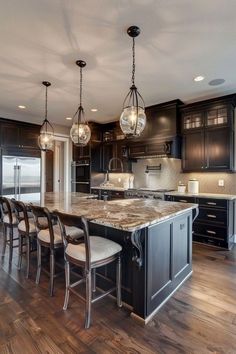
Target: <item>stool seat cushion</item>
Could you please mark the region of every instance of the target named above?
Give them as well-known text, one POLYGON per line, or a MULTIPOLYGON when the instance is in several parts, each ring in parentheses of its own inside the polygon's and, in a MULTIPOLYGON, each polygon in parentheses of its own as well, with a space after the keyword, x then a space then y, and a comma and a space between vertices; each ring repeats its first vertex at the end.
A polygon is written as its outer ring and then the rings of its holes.
MULTIPOLYGON (((68 226, 64 229, 66 229, 66 235, 67 235, 74 239, 81 237, 83 234, 83 230, 80 229, 75 227, 70 227, 68 226)), ((41 241, 45 242, 50 243, 50 238, 49 229, 43 229, 38 232, 38 237, 41 241)), ((54 244, 57 244, 62 243, 62 239, 59 225, 53 225, 54 235, 54 244)))
MULTIPOLYGON (((31 218, 29 221, 29 232, 32 233, 36 233, 36 228, 33 220, 31 218)), ((22 219, 18 225, 18 229, 21 231, 26 232, 26 225, 24 219, 23 221, 22 219)))
MULTIPOLYGON (((5 214, 3 217, 3 223, 10 224, 10 219, 8 214, 5 214)), ((12 214, 12 223, 14 224, 18 224, 18 219, 17 219, 15 214, 13 212, 12 214)))
MULTIPOLYGON (((91 261, 92 263, 95 262, 103 260, 114 255, 118 253, 122 250, 122 247, 117 243, 108 239, 102 238, 104 237, 94 236, 90 236, 91 261)), ((83 243, 79 244, 75 244, 69 243, 67 246, 66 251, 65 251, 68 256, 73 258, 77 260, 85 262, 86 258, 85 248, 85 244, 83 243)))

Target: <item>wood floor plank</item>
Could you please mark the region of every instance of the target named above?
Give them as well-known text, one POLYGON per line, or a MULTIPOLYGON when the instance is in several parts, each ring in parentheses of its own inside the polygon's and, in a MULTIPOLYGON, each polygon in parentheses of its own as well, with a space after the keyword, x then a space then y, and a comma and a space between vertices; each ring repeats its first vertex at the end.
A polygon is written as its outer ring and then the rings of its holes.
POLYGON ((74 296, 71 296, 68 311, 63 311, 62 307, 64 298, 65 284, 63 275, 56 279, 54 297, 48 296, 48 288, 49 280, 47 274, 42 274, 40 285, 35 286, 36 259, 33 255, 30 279, 25 279, 25 260, 21 272, 17 268, 17 253, 15 249, 13 264, 9 269, 7 253, 0 263, 0 354, 15 354, 54 353, 58 354, 95 353, 109 354, 113 353, 170 354, 236 354, 236 248, 230 251, 224 251, 202 246, 193 245, 193 275, 159 311, 148 325, 144 327, 140 325, 131 318, 129 310, 124 308, 118 309, 113 299, 107 298, 93 305, 92 314, 92 327, 88 330, 84 330, 84 303, 74 296))

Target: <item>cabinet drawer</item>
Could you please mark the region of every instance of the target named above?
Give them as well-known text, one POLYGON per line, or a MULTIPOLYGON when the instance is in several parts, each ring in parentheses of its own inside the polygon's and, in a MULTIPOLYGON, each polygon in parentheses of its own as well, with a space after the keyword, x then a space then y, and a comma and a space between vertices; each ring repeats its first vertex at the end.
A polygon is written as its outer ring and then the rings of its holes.
POLYGON ((208 208, 213 207, 211 208, 227 209, 227 204, 228 206, 227 200, 219 199, 201 198, 197 198, 197 202, 199 205, 200 206, 204 206, 208 208))
POLYGON ((193 241, 202 243, 213 246, 229 249, 232 247, 228 241, 214 238, 211 238, 206 236, 198 235, 193 234, 193 241))
POLYGON ((91 189, 91 193, 94 194, 99 195, 100 190, 98 189, 91 189))
POLYGON ((124 199, 124 192, 122 191, 111 191, 111 198, 114 199, 124 199))
POLYGON ((219 227, 212 225, 208 225, 204 224, 194 223, 193 229, 194 231, 194 235, 199 235, 204 236, 208 238, 216 239, 220 240, 225 241, 228 239, 228 231, 226 227, 219 227))
POLYGON ((177 196, 173 196, 173 199, 172 200, 177 202, 190 203, 195 203, 195 198, 193 197, 177 196))
POLYGON ((227 226, 227 212, 223 210, 217 210, 212 208, 205 208, 201 207, 199 208, 199 212, 198 221, 208 222, 207 223, 219 225, 223 226, 227 226))

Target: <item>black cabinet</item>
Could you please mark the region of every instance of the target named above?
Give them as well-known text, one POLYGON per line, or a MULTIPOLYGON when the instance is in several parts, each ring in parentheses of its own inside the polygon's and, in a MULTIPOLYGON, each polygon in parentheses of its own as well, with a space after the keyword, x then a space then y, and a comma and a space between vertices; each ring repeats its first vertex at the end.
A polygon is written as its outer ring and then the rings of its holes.
POLYGON ((220 98, 199 102, 182 107, 182 131, 183 135, 182 156, 182 169, 184 172, 197 171, 231 171, 235 169, 234 162, 234 110, 236 102, 236 95, 228 95, 220 98))
POLYGON ((2 148, 9 149, 18 149, 16 150, 23 149, 39 149, 38 144, 38 138, 40 131, 40 126, 31 124, 23 123, 18 122, 4 119, 0 119, 0 132, 1 136, 0 143, 2 148))
POLYGON ((197 203, 199 206, 199 214, 194 222, 193 227, 193 240, 197 242, 204 243, 210 245, 231 249, 233 245, 234 231, 235 207, 235 202, 231 200, 221 199, 204 198, 180 196, 170 196, 166 195, 165 199, 171 201, 193 203, 197 203))
POLYGON ((183 135, 183 140, 182 161, 182 167, 183 171, 198 171, 203 169, 204 167, 204 132, 202 131, 196 131, 191 133, 183 135))
POLYGON ((80 159, 85 158, 89 158, 90 156, 90 143, 88 143, 85 147, 77 146, 74 143, 73 146, 72 153, 73 161, 78 161, 80 159))

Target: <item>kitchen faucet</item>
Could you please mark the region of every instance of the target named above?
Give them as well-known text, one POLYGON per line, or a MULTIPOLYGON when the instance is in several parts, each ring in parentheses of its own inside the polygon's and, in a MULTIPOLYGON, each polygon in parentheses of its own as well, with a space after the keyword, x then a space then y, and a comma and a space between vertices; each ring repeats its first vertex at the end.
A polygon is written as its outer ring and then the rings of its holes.
POLYGON ((105 179, 103 183, 104 184, 109 183, 109 171, 111 171, 111 163, 115 160, 119 161, 120 162, 121 170, 122 174, 124 170, 123 168, 123 164, 121 159, 116 157, 114 157, 110 159, 108 165, 108 169, 106 171, 105 179))
POLYGON ((123 172, 123 164, 121 159, 116 157, 114 157, 110 159, 108 165, 108 173, 111 169, 111 165, 112 161, 116 160, 120 162, 121 170, 122 174, 123 172))

